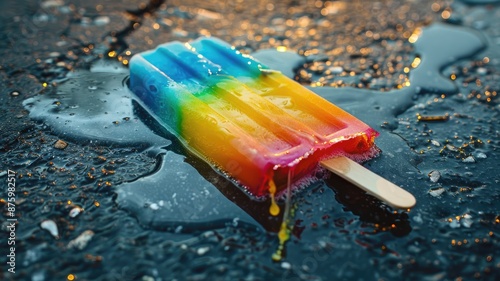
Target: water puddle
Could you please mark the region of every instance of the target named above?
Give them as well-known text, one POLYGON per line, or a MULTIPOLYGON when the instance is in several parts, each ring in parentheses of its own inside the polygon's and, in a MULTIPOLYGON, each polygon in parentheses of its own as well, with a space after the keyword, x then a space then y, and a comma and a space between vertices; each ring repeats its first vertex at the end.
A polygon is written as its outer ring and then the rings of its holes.
POLYGON ((169 141, 155 134, 135 115, 131 100, 131 93, 125 90, 124 81, 126 77, 127 70, 114 65, 98 62, 88 71, 77 71, 68 75, 67 80, 60 84, 55 91, 36 96, 24 101, 25 108, 30 111, 30 117, 41 122, 52 129, 54 133, 64 138, 82 142, 87 142, 118 145, 123 146, 154 146, 169 145, 169 141))
MULTIPOLYGON (((160 127, 135 105, 125 83, 127 76, 126 69, 99 60, 89 71, 76 71, 57 87, 57 91, 43 93, 25 101, 24 105, 32 118, 51 128, 55 134, 83 143, 92 142, 122 146, 142 146, 157 154, 159 164, 156 170, 133 181, 118 185, 115 190, 118 194, 116 201, 120 206, 130 211, 144 226, 177 232, 187 232, 219 228, 227 225, 257 228, 277 232, 281 223, 280 217, 270 217, 268 213, 270 201, 256 202, 251 200, 230 182, 184 150, 172 136, 160 127)), ((422 30, 414 45, 418 62, 410 72, 409 85, 399 90, 384 92, 347 88, 320 87, 311 89, 331 102, 343 108, 376 129, 382 132, 376 143, 382 150, 381 156, 368 162, 367 167, 395 182, 416 195, 418 201, 426 196, 413 183, 423 177, 417 167, 419 163, 418 155, 409 146, 407 141, 394 132, 401 126, 397 118, 414 105, 416 99, 427 94, 457 94, 457 86, 440 72, 447 66, 476 53, 486 47, 484 41, 471 30, 440 24, 434 24, 422 30), (389 171, 399 171, 392 174, 407 174, 408 178, 403 182, 399 179, 393 179, 389 171)), ((300 222, 294 229, 294 235, 299 238, 304 225, 311 226, 316 219, 329 212, 335 212, 334 208, 339 202, 351 211, 367 221, 383 225, 396 225, 395 234, 406 235, 411 229, 407 216, 395 215, 385 207, 363 195, 342 187, 337 180, 326 180, 314 184, 305 191, 296 194, 294 199, 296 218, 300 222)), ((292 53, 266 50, 254 53, 254 57, 292 77, 295 68, 304 62, 303 58, 292 53)))

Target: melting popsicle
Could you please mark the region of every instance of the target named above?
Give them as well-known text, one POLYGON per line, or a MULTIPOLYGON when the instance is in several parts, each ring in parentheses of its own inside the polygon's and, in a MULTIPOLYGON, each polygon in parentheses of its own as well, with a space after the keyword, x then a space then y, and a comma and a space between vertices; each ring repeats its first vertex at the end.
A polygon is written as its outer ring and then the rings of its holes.
MULTIPOLYGON (((349 179, 349 171, 362 167, 345 157, 357 160, 367 160, 378 152, 373 140, 379 134, 361 121, 280 73, 269 69, 253 59, 240 53, 228 44, 216 38, 202 38, 187 44, 172 42, 158 46, 155 50, 148 51, 135 55, 130 62, 130 87, 145 107, 181 141, 183 145, 202 159, 226 174, 253 195, 259 197, 282 192, 287 185, 288 175, 292 175, 291 181, 297 186, 308 182, 319 163, 349 179)), ((412 195, 394 185, 390 190, 398 190, 397 199, 392 195, 376 196, 396 207, 409 208, 415 203, 412 195)), ((379 176, 375 183, 350 180, 371 193, 380 193, 379 176)), ((391 184, 383 181, 382 185, 391 184)))

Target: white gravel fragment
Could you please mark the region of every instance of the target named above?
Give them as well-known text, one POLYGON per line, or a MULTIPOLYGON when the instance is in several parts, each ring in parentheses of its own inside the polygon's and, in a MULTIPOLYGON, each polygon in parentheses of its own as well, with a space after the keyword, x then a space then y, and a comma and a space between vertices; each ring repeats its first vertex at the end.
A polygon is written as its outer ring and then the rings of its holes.
POLYGON ((441 145, 438 141, 434 140, 431 140, 431 144, 437 147, 440 147, 441 145))
POLYGON ((285 269, 291 269, 291 264, 288 262, 282 262, 281 265, 282 268, 285 269))
POLYGON ((487 69, 483 67, 480 67, 476 70, 479 75, 486 75, 488 71, 487 70, 487 69))
POLYGON ((330 72, 333 74, 340 74, 345 70, 342 67, 338 66, 333 66, 329 68, 330 72))
POLYGON ((41 228, 48 231, 51 235, 57 239, 59 238, 59 234, 57 224, 52 220, 45 220, 40 224, 41 228))
POLYGON ((203 255, 209 251, 210 249, 210 247, 201 247, 197 249, 197 254, 199 255, 203 255))
POLYGON ((67 246, 69 249, 74 248, 81 250, 85 248, 94 235, 94 232, 91 230, 86 230, 76 238, 75 239, 70 241, 67 246))
POLYGON ((69 215, 72 219, 73 218, 79 215, 83 210, 83 208, 79 207, 74 207, 74 208, 70 210, 69 215))
POLYGON ((473 222, 472 217, 471 215, 467 214, 465 214, 461 220, 462 226, 467 227, 465 228, 470 228, 473 222))
POLYGON ((463 159, 462 158, 462 162, 467 163, 475 163, 476 161, 474 157, 473 156, 469 156, 467 157, 463 159))
POLYGON ((445 189, 441 187, 442 188, 433 189, 429 191, 429 194, 434 197, 439 197, 445 190, 445 189))
POLYGON ((99 16, 94 19, 94 24, 97 26, 102 26, 106 25, 110 23, 110 18, 107 16, 99 16))
POLYGON ((486 159, 487 157, 488 156, 484 153, 480 152, 476 154, 476 158, 482 159, 486 159))
POLYGON ((453 151, 458 151, 457 147, 453 146, 454 145, 447 144, 446 147, 448 150, 453 151))
POLYGON ((431 171, 428 175, 430 180, 435 183, 436 182, 440 179, 441 175, 439 171, 435 170, 431 171))

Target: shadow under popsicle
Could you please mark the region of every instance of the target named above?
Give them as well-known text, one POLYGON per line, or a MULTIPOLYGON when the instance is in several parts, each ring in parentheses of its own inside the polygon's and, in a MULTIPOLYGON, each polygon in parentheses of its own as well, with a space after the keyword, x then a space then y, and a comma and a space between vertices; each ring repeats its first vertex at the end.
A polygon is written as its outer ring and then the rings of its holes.
MULTIPOLYGON (((121 206, 135 214, 145 224, 153 229, 182 232, 200 231, 224 227, 228 225, 261 229, 273 232, 278 232, 282 219, 283 211, 277 216, 269 215, 270 199, 258 201, 248 195, 231 181, 184 148, 176 138, 138 105, 134 103, 135 114, 140 117, 144 124, 157 134, 173 142, 169 147, 158 155, 158 159, 161 163, 154 172, 149 175, 121 185, 117 191, 118 195, 117 201, 121 206)), ((282 202, 277 202, 281 209, 285 208, 282 202)))
MULTIPOLYGON (((277 217, 269 214, 270 199, 259 201, 249 195, 225 176, 216 172, 213 168, 185 149, 178 140, 137 104, 134 104, 135 114, 155 133, 172 141, 167 151, 162 152, 157 156, 160 163, 155 171, 149 175, 128 183, 121 185, 117 191, 118 195, 117 201, 121 206, 135 214, 142 223, 153 229, 180 232, 186 232, 201 231, 229 226, 259 229, 263 229, 270 232, 278 232, 283 218, 284 200, 278 200, 281 211, 277 217)), ((381 225, 397 225, 395 231, 404 232, 399 235, 405 235, 411 230, 404 214, 394 214, 391 209, 348 182, 333 175, 324 182, 336 192, 336 200, 364 221, 381 225)), ((299 211, 302 206, 295 206, 299 211)))
POLYGON ((349 211, 358 216, 361 221, 374 224, 377 230, 385 231, 389 231, 396 236, 404 236, 410 233, 412 229, 410 223, 408 215, 406 212, 394 212, 389 206, 385 205, 379 200, 371 196, 339 176, 332 174, 329 178, 325 180, 325 184, 335 192, 335 199, 349 211))

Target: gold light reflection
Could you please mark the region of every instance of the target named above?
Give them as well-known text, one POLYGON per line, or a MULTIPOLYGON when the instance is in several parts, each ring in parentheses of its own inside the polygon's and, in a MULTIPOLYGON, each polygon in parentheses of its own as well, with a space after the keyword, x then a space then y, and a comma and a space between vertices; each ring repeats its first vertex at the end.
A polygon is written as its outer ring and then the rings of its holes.
POLYGON ((275 49, 279 52, 286 52, 287 51, 287 47, 285 46, 279 46, 275 49))
POLYGON ((444 19, 449 19, 451 16, 451 12, 447 10, 445 10, 441 13, 441 17, 444 19))
POLYGON ((421 63, 421 59, 419 57, 415 57, 415 58, 411 64, 412 68, 414 68, 419 67, 417 66, 421 63))
POLYGON ((418 29, 415 29, 413 33, 412 33, 408 39, 409 42, 413 44, 414 43, 418 40, 419 37, 422 32, 423 31, 419 28, 416 28, 418 29))

